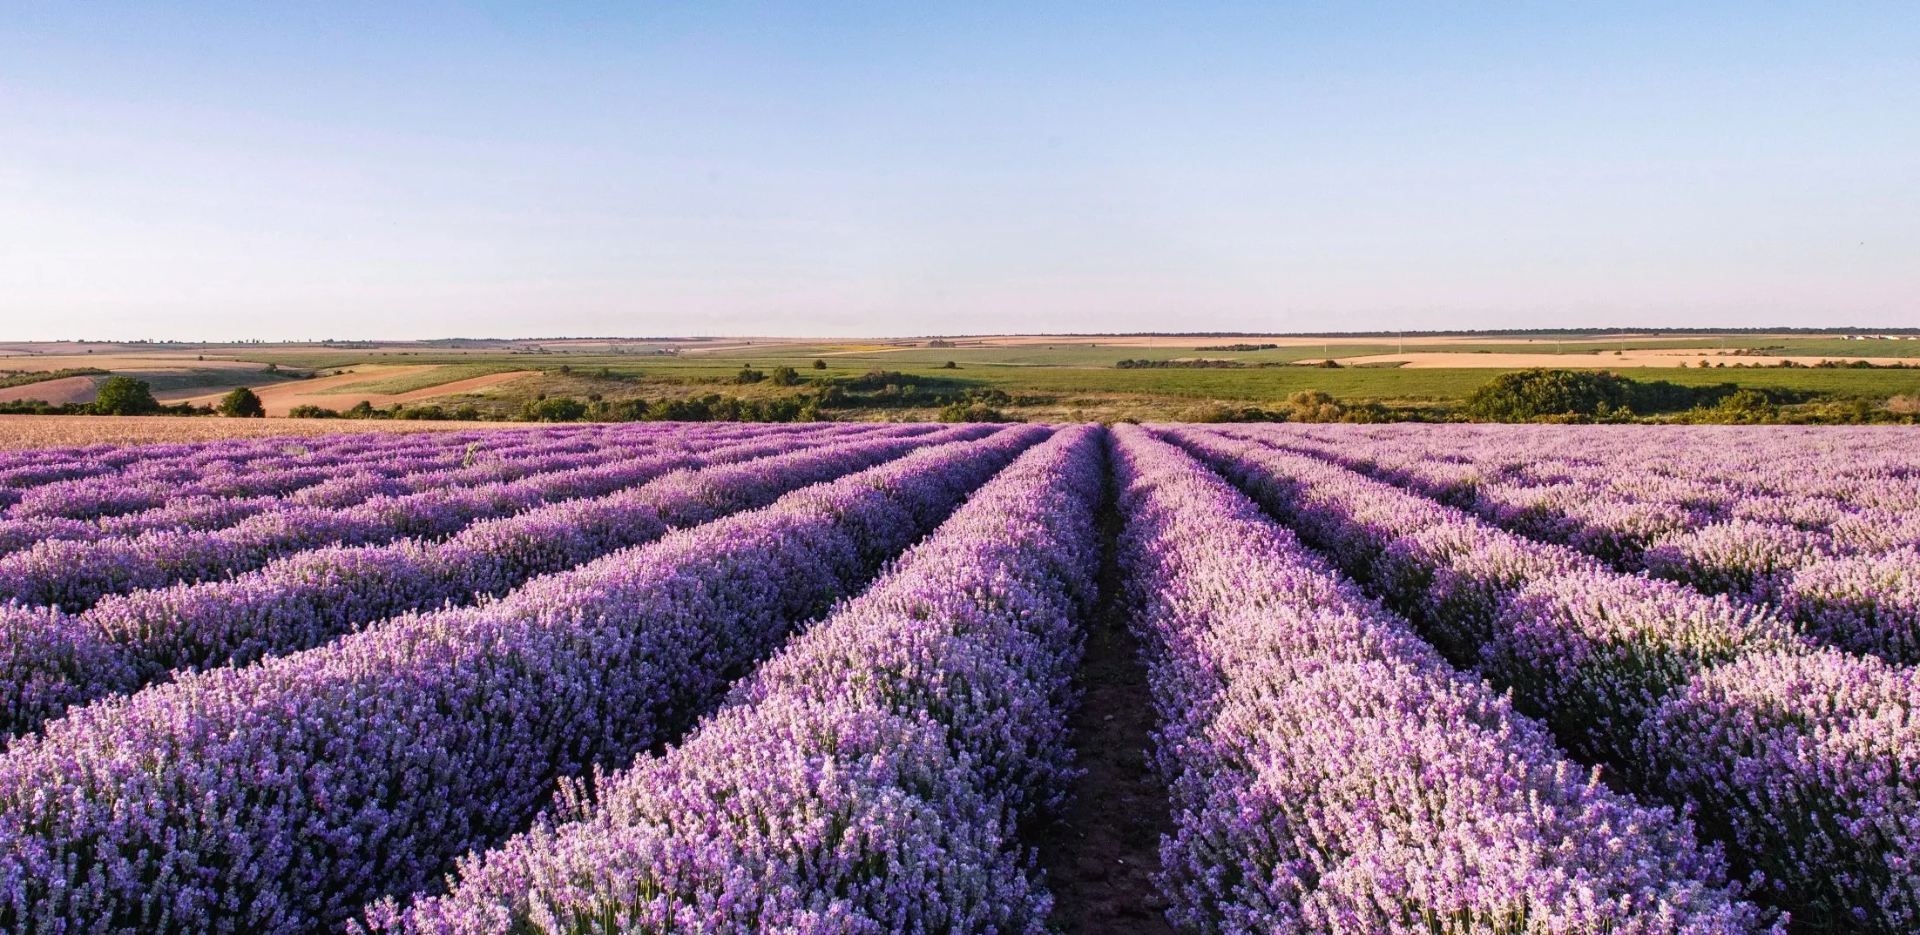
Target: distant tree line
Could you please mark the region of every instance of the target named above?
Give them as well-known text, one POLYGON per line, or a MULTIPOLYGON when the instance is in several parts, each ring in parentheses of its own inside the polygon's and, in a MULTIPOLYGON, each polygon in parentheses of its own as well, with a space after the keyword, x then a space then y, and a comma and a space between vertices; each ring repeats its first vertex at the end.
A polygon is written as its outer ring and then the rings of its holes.
POLYGON ((1731 382, 1705 386, 1685 386, 1666 381, 1639 381, 1607 372, 1537 368, 1500 374, 1470 394, 1462 407, 1463 414, 1473 419, 1502 422, 1607 422, 1659 421, 1692 423, 1764 424, 1781 423, 1814 424, 1833 423, 1912 422, 1914 415, 1872 406, 1866 399, 1820 400, 1808 394, 1776 389, 1743 388, 1731 382))

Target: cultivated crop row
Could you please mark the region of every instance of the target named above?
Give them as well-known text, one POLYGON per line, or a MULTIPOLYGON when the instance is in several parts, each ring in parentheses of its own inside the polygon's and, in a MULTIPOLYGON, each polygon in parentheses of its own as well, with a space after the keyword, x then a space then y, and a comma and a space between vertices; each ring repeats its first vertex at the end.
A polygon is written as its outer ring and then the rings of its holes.
MULTIPOLYGON (((588 467, 651 451, 671 450, 689 443, 677 433, 653 432, 595 441, 577 438, 495 447, 422 452, 378 451, 356 455, 353 459, 329 458, 292 468, 254 463, 232 465, 228 471, 137 481, 119 475, 36 487, 0 516, 0 552, 11 552, 48 539, 92 540, 166 529, 217 529, 261 513, 288 506, 342 508, 376 497, 398 497, 446 487, 513 481, 534 473, 588 467)), ((725 437, 710 433, 701 438, 710 444, 725 437)))
POLYGON ((1069 768, 1064 726, 1079 649, 1079 623, 1094 595, 1089 571, 1098 563, 1093 511, 1103 487, 1098 432, 1069 428, 1021 457, 869 590, 789 645, 734 693, 729 704, 672 751, 596 781, 597 798, 577 803, 574 821, 544 827, 464 862, 450 893, 401 911, 389 903, 369 919, 377 930, 429 934, 519 930, 953 932, 1044 933, 1048 896, 1028 868, 1017 834, 1020 821, 1056 803, 1069 768))
POLYGON ((594 439, 612 431, 629 432, 632 427, 574 426, 503 432, 430 433, 413 435, 343 435, 307 439, 233 440, 201 443, 11 451, 0 453, 0 505, 13 506, 30 490, 44 485, 94 478, 120 477, 137 482, 148 479, 194 479, 204 475, 232 474, 245 467, 263 471, 292 470, 375 452, 387 452, 404 457, 458 452, 468 446, 507 447, 551 441, 594 439))
POLYGON ((1703 833, 1726 846, 1736 870, 1761 897, 1807 921, 1887 932, 1910 931, 1920 916, 1920 726, 1912 717, 1920 692, 1913 670, 1813 645, 1767 612, 1667 582, 1616 573, 1583 554, 1518 537, 1456 510, 1309 456, 1187 428, 1168 433, 1234 481, 1342 568, 1419 625, 1421 634, 1460 666, 1473 668, 1548 723, 1562 746, 1589 763, 1604 763, 1631 788, 1692 809, 1703 833))
POLYGON ((405 541, 379 546, 321 548, 306 551, 235 578, 111 597, 73 617, 49 608, 0 607, 0 674, 0 725, 10 734, 31 730, 71 705, 136 688, 177 670, 238 663, 316 646, 368 622, 408 612, 500 596, 537 575, 562 571, 620 549, 650 541, 667 532, 764 505, 785 492, 860 470, 924 445, 985 435, 981 428, 840 436, 833 445, 819 445, 800 435, 714 448, 700 457, 709 467, 670 474, 643 485, 598 498, 573 500, 470 526, 445 542, 405 541))
POLYGON ((656 452, 612 452, 598 457, 603 463, 581 468, 573 457, 531 460, 520 479, 467 486, 455 482, 411 494, 376 496, 352 506, 337 508, 289 502, 225 528, 208 530, 166 529, 94 540, 47 540, 0 559, 0 599, 80 611, 107 595, 189 581, 214 579, 255 569, 278 557, 330 544, 365 545, 406 537, 429 539, 449 535, 476 521, 509 515, 550 502, 603 494, 649 480, 674 469, 698 465, 700 451, 711 443, 675 443, 656 452))
POLYGON ((1154 699, 1164 724, 1157 761, 1173 793, 1177 830, 1161 847, 1176 920, 1204 932, 1344 931, 1363 932, 1502 931, 1726 932, 1746 930, 1752 911, 1729 898, 1718 861, 1693 843, 1687 824, 1612 792, 1562 755, 1545 732, 1479 681, 1459 675, 1398 618, 1355 590, 1238 492, 1176 448, 1137 429, 1121 429, 1117 473, 1128 524, 1121 545, 1137 627, 1149 646, 1154 699))
POLYGON ((1769 429, 1759 440, 1720 429, 1676 434, 1589 429, 1577 435, 1558 427, 1430 427, 1346 432, 1293 426, 1234 432, 1310 453, 1473 513, 1490 523, 1539 541, 1568 545, 1630 573, 1640 571, 1756 605, 1770 603, 1817 640, 1905 664, 1920 662, 1920 459, 1905 433, 1868 430, 1810 434, 1769 429))
POLYGON ((1917 470, 1903 434, 1687 433, 1662 456, 1655 431, 1441 428, 1423 453, 1416 432, 1365 426, 646 425, 32 452, 0 458, 0 931, 36 935, 335 933, 374 935, 583 935, 602 932, 1054 933, 1091 899, 1146 906, 1145 894, 1080 888, 1103 868, 1157 866, 1155 907, 1182 933, 1552 933, 1558 935, 1911 932, 1920 924, 1920 677, 1897 661, 1902 631, 1878 617, 1813 628, 1791 602, 1657 564, 1675 539, 1749 526, 1812 536, 1828 551, 1777 579, 1791 585, 1825 563, 1879 562, 1863 589, 1877 614, 1916 570, 1904 547, 1839 549, 1848 517, 1893 511, 1917 470), (1101 707, 1135 695, 1131 728, 1167 798, 1144 815, 1104 816, 1101 782, 1127 759, 1106 753, 1083 774, 1074 748, 1115 736, 1112 710, 1079 711, 1083 676, 1101 707), (1590 522, 1607 504, 1680 521, 1644 541, 1590 522), (1128 641, 1130 627, 1145 668, 1113 668, 1128 641), (1100 656, 1080 672, 1089 621, 1100 656))
POLYGON ((0 925, 12 931, 309 931, 339 923, 369 899, 427 886, 457 855, 521 829, 551 793, 555 778, 618 762, 685 729, 739 673, 774 648, 789 629, 851 593, 883 562, 947 516, 967 494, 1045 432, 1013 428, 985 439, 933 447, 827 485, 800 490, 763 509, 687 530, 529 585, 484 606, 398 617, 318 648, 241 668, 217 669, 75 711, 14 742, 0 762, 0 925))

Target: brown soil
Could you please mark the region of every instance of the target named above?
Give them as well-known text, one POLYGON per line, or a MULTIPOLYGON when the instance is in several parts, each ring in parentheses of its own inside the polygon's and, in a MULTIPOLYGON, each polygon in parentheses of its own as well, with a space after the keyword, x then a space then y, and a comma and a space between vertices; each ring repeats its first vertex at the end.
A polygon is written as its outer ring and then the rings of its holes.
POLYGON ((1085 771, 1071 789, 1073 798, 1064 815, 1034 834, 1048 886, 1057 900, 1049 924, 1063 933, 1117 933, 1121 935, 1170 935, 1174 930, 1163 916, 1167 903, 1151 879, 1159 871, 1158 846, 1162 834, 1172 831, 1166 792, 1146 760, 1154 716, 1138 644, 1126 628, 1114 562, 1113 536, 1120 523, 1111 509, 1102 521, 1108 532, 1102 572, 1100 607, 1090 625, 1080 678, 1085 694, 1072 726, 1078 765, 1085 771))

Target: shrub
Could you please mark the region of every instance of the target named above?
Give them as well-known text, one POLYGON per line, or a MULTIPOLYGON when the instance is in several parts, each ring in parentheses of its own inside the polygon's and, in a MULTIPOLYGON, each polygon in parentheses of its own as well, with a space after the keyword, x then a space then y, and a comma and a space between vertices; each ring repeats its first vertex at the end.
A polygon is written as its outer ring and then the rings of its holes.
POLYGON ((266 414, 261 399, 250 389, 243 386, 234 389, 223 397, 217 407, 219 414, 227 417, 264 418, 266 414))
POLYGON ((955 402, 942 408, 938 415, 938 421, 951 423, 1002 422, 1011 421, 1000 411, 980 403, 955 402))
POLYGON ((1285 413, 1264 411, 1256 407, 1235 407, 1214 403, 1180 411, 1176 421, 1194 423, 1233 423, 1282 422, 1286 421, 1285 413))
POLYGON ((587 408, 585 403, 571 397, 555 397, 524 404, 522 411, 522 419, 526 421, 553 422, 571 422, 579 420, 586 415, 587 408))
POLYGON ((793 367, 781 365, 773 368, 768 381, 777 386, 792 386, 797 385, 801 382, 797 371, 793 367))
POLYGON ((1472 393, 1466 400, 1466 411, 1477 418, 1505 422, 1525 422, 1553 416, 1599 416, 1630 408, 1629 382, 1610 373, 1534 368, 1499 375, 1472 393))
POLYGON ((1290 417, 1295 421, 1306 422, 1339 422, 1346 410, 1334 397, 1322 391, 1310 390, 1295 393, 1290 396, 1288 401, 1291 407, 1290 417))
POLYGON ((1722 399, 1715 408, 1720 413, 1732 421, 1743 422, 1757 422, 1772 421, 1779 416, 1779 408, 1764 392, 1753 389, 1742 389, 1722 399))

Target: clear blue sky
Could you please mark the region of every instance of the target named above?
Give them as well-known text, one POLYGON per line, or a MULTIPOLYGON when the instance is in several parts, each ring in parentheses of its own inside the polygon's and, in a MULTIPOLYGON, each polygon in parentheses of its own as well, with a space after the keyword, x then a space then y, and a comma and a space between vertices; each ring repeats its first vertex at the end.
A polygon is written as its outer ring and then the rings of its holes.
POLYGON ((0 2, 0 338, 266 338, 718 334, 908 334, 1017 331, 1288 330, 1664 325, 1920 325, 1920 3, 1482 3, 678 5, 0 2))

